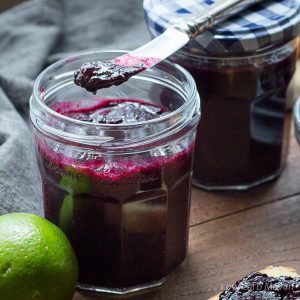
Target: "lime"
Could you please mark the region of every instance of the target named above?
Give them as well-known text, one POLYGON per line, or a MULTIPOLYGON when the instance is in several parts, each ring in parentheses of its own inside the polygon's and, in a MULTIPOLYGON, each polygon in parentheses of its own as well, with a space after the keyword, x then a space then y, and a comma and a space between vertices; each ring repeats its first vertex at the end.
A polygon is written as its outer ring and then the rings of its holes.
POLYGON ((80 194, 89 193, 91 190, 91 184, 88 176, 75 169, 71 167, 67 167, 65 170, 67 175, 66 176, 62 176, 62 178, 60 182, 60 187, 67 192, 72 195, 76 195, 80 194))
POLYGON ((72 236, 73 226, 73 217, 74 219, 73 212, 73 196, 71 195, 66 195, 63 201, 60 211, 58 224, 61 229, 70 237, 71 234, 72 236))
POLYGON ((74 293, 78 277, 78 267, 77 260, 71 245, 64 233, 52 223, 42 218, 35 215, 23 213, 14 213, 0 216, 0 300, 71 300, 74 293))

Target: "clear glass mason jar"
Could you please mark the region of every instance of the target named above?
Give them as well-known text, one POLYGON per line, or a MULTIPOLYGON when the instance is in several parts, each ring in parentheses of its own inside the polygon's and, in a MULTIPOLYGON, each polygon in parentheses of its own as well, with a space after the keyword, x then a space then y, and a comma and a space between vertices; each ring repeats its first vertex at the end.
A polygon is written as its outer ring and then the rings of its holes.
POLYGON ((38 162, 43 184, 45 217, 63 229, 72 243, 78 257, 80 271, 79 288, 87 290, 121 294, 159 285, 184 261, 187 249, 191 178, 195 136, 200 114, 200 103, 194 80, 184 69, 169 62, 164 62, 132 78, 124 84, 100 91, 97 96, 87 92, 73 84, 73 72, 84 62, 111 59, 123 53, 111 51, 81 54, 55 63, 40 74, 35 83, 33 94, 30 101, 30 114, 34 129, 38 162), (51 108, 67 103, 73 107, 86 109, 101 99, 136 99, 162 107, 168 108, 169 112, 155 119, 129 124, 99 124, 72 118, 59 113, 51 108))
POLYGON ((296 41, 295 40, 276 47, 249 55, 221 57, 204 56, 201 52, 192 53, 190 49, 183 48, 173 56, 172 60, 184 67, 191 73, 195 80, 200 94, 202 117, 198 126, 193 173, 193 183, 198 186, 209 190, 218 189, 246 189, 276 178, 280 173, 287 157, 289 141, 290 118, 287 113, 287 92, 295 70, 296 60, 296 41))

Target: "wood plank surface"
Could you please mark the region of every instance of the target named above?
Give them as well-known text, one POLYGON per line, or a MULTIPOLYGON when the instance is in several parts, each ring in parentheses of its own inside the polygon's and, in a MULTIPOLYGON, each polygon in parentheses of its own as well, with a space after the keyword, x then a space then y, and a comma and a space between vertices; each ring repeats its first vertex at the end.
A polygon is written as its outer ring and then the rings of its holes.
POLYGON ((191 226, 207 222, 207 221, 221 217, 225 215, 229 215, 236 212, 267 203, 280 200, 300 193, 300 184, 295 184, 296 182, 300 183, 300 151, 294 135, 294 127, 292 123, 291 130, 290 151, 288 157, 286 166, 284 168, 282 175, 274 182, 268 183, 246 191, 229 191, 207 192, 200 189, 193 188, 191 218, 190 222, 191 226))
POLYGON ((10 8, 14 6, 23 2, 25 1, 23 0, 4 0, 0 1, 0 12, 10 8))

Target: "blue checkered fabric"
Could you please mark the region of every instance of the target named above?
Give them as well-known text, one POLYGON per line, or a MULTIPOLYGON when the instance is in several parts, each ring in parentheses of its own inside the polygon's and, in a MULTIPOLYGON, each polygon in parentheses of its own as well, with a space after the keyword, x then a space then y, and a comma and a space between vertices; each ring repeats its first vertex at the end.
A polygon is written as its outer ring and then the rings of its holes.
MULTIPOLYGON (((189 44, 189 48, 210 54, 215 54, 253 52, 259 50, 289 41, 300 34, 300 0, 268 0, 255 5, 236 16, 197 37, 194 41, 189 44)), ((152 35, 156 36, 163 32, 167 27, 194 17, 199 16, 203 10, 217 1, 223 0, 144 0, 144 8, 146 21, 152 35)))

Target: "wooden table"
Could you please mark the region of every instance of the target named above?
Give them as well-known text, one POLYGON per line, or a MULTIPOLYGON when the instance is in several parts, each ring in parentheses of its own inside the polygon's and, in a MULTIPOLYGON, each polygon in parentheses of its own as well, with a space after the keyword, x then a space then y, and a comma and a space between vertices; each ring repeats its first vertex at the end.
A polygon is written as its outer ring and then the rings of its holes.
MULTIPOLYGON (((186 264, 164 285, 158 290, 142 295, 137 295, 125 299, 142 300, 205 300, 219 292, 225 287, 253 270, 258 270, 270 265, 279 266, 291 266, 300 271, 300 148, 295 140, 293 123, 291 129, 290 151, 287 164, 281 176, 277 180, 245 192, 206 192, 199 189, 193 188, 190 227, 189 251, 186 264)), ((121 299, 114 297, 86 295, 77 293, 73 300, 90 300, 121 299)), ((299 61, 296 76, 297 82, 296 93, 300 95, 300 63, 299 61)))
POLYGON ((0 12, 12 7, 13 6, 18 4, 24 1, 25 0, 3 0, 5 1, 0 1, 0 12))

